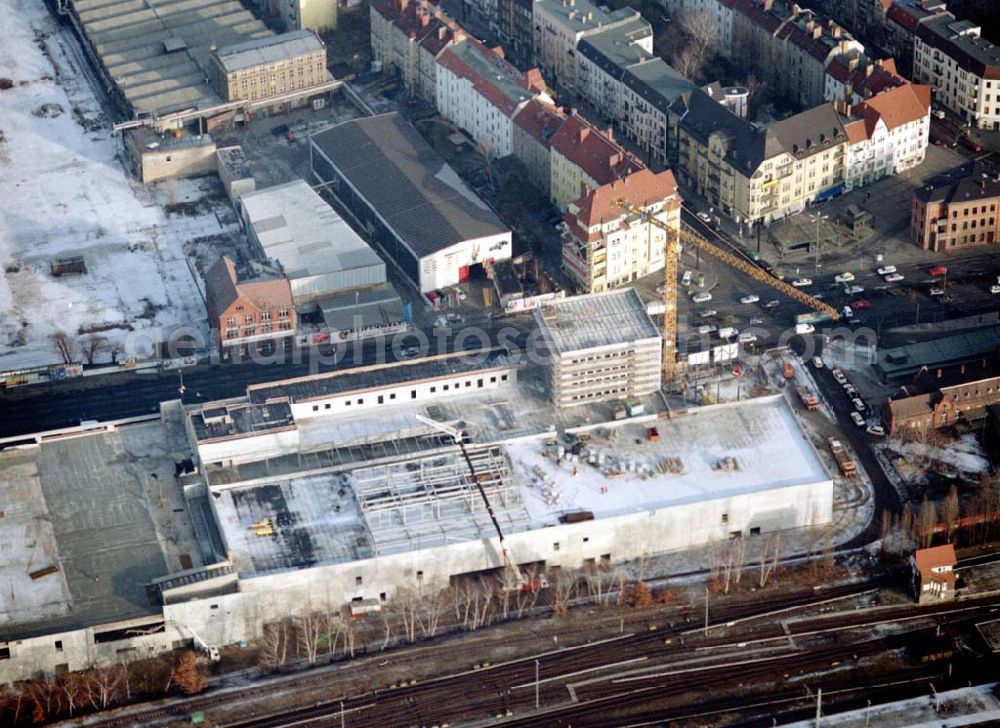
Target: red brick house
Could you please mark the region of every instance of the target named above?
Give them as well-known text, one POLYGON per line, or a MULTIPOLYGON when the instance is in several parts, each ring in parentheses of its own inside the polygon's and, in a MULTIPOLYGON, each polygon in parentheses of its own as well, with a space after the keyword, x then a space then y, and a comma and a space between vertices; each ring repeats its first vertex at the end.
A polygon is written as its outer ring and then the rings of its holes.
POLYGON ((958 561, 952 544, 946 544, 941 546, 916 550, 911 558, 911 566, 913 570, 914 589, 918 603, 950 599, 954 598, 956 577, 953 570, 958 561))
POLYGON ((224 256, 211 267, 205 277, 207 307, 210 326, 218 332, 221 350, 227 354, 238 348, 246 353, 251 347, 258 349, 295 337, 296 319, 289 282, 283 277, 263 277, 239 280, 234 261, 224 256))

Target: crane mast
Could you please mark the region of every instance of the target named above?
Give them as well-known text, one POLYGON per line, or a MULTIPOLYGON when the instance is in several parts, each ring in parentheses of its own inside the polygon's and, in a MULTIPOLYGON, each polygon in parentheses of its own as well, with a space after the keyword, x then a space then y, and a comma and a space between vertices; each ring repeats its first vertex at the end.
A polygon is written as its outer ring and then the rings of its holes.
POLYGON ((677 369, 676 358, 678 329, 677 320, 678 272, 681 244, 692 245, 709 255, 746 274, 755 280, 778 290, 793 299, 836 320, 840 318, 840 313, 832 307, 794 287, 774 277, 750 261, 717 247, 701 236, 684 229, 675 230, 652 214, 622 199, 615 201, 616 206, 665 232, 663 299, 664 307, 663 336, 663 377, 666 384, 676 379, 677 369))

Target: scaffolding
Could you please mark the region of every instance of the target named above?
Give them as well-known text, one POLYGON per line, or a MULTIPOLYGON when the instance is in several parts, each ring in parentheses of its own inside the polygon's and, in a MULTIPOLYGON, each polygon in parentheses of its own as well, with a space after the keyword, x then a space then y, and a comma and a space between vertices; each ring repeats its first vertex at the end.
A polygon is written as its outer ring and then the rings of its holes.
MULTIPOLYGON (((450 543, 495 537, 495 530, 469 468, 456 447, 432 455, 356 470, 349 477, 378 555, 446 545, 450 543)), ((530 525, 530 517, 523 501, 521 490, 513 481, 509 460, 500 446, 469 446, 468 455, 505 534, 524 530, 530 525)))

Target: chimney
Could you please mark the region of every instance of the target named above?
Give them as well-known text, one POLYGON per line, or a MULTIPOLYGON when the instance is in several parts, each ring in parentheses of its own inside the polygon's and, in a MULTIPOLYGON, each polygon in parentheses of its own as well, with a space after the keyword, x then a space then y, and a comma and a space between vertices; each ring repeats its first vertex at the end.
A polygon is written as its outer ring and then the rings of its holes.
POLYGON ((773 0, 763 0, 763 7, 764 11, 769 12, 772 10, 773 2, 773 0))
POLYGON ((841 28, 837 25, 831 23, 831 33, 833 38, 839 39, 841 36, 841 28))
POLYGON ((443 41, 445 38, 447 33, 447 29, 445 26, 441 26, 438 30, 438 38, 443 41))
POLYGON ((588 136, 590 132, 589 127, 582 124, 578 132, 578 143, 583 143, 588 136))
POLYGON ((822 26, 818 25, 815 25, 812 30, 812 36, 814 39, 818 39, 822 37, 822 26))
POLYGON ((940 379, 943 377, 943 373, 942 369, 938 368, 936 371, 936 378, 940 379))
POLYGON ((613 128, 611 124, 609 124, 606 130, 606 135, 609 140, 614 141, 613 130, 613 128))
POLYGON ((422 28, 425 28, 429 25, 430 19, 429 15, 423 14, 420 17, 420 24, 422 28))
POLYGON ((816 26, 811 16, 810 19, 806 22, 805 27, 807 31, 811 33, 814 32, 816 26))
POLYGON ((866 78, 870 76, 873 72, 874 68, 873 64, 869 63, 868 63, 865 70, 865 74, 866 78))

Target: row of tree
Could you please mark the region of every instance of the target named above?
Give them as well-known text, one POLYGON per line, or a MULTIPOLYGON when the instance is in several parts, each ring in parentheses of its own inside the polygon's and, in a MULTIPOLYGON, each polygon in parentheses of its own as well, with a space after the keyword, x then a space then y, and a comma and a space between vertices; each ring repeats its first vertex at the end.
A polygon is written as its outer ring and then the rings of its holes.
POLYGON ((70 718, 81 713, 101 711, 117 705, 174 694, 192 695, 201 692, 207 684, 207 675, 204 667, 198 664, 195 653, 190 650, 135 662, 124 657, 116 664, 74 672, 46 673, 10 686, 0 686, 0 726, 15 726, 47 723, 64 718, 70 718))

